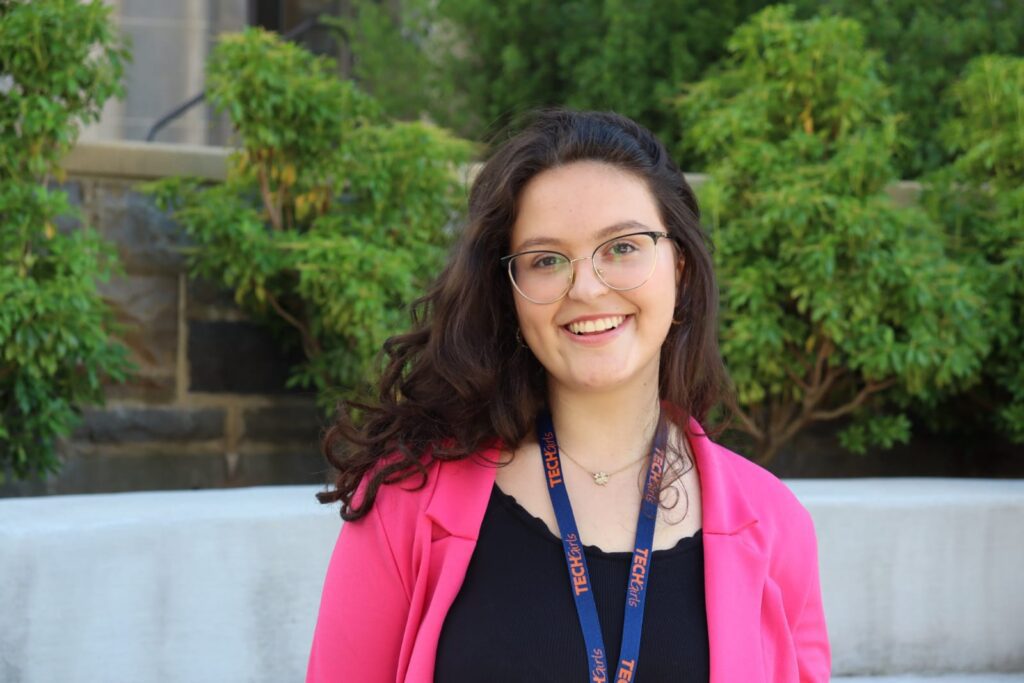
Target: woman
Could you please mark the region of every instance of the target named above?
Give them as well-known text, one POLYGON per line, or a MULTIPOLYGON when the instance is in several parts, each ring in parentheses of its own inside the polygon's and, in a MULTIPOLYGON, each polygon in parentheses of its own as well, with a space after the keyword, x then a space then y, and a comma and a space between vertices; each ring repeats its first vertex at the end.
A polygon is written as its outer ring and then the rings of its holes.
POLYGON ((821 602, 814 530, 808 513, 783 484, 767 471, 710 441, 699 423, 724 396, 725 374, 716 344, 717 293, 694 194, 660 142, 635 122, 614 114, 556 110, 542 113, 492 155, 472 185, 467 225, 447 267, 417 306, 413 330, 388 341, 378 403, 362 406, 363 426, 357 430, 343 415, 325 439, 325 452, 339 471, 335 490, 318 495, 322 503, 340 500, 346 520, 329 566, 306 681, 710 681, 714 683, 828 681, 830 654, 821 602))

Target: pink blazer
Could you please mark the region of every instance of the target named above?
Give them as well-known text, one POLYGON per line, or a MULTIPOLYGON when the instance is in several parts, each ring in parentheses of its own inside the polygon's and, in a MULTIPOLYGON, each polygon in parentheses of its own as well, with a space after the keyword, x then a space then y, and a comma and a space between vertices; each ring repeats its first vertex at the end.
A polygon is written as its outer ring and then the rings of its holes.
MULTIPOLYGON (((347 682, 370 683, 432 683, 436 650, 445 616, 462 584, 495 478, 495 468, 470 460, 430 465, 427 485, 415 492, 402 484, 382 487, 372 511, 358 522, 344 524, 328 567, 307 673, 307 683, 347 682)), ((697 421, 690 420, 690 444, 698 466, 702 498, 705 583, 711 683, 797 683, 829 681, 830 651, 821 599, 815 531, 810 515, 785 485, 765 469, 707 439, 697 421)), ((498 453, 484 453, 493 462, 498 453)))

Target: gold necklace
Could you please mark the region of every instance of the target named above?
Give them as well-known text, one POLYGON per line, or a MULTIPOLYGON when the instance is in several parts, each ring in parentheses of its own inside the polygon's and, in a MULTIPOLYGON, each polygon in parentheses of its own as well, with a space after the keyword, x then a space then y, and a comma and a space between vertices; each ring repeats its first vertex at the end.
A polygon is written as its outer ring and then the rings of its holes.
POLYGON ((636 464, 647 458, 646 454, 624 466, 611 472, 606 472, 602 470, 595 472, 589 470, 577 461, 567 452, 563 448, 559 447, 559 451, 568 458, 575 464, 589 474, 593 478, 595 485, 604 486, 608 483, 609 478, 614 475, 623 472, 636 464))

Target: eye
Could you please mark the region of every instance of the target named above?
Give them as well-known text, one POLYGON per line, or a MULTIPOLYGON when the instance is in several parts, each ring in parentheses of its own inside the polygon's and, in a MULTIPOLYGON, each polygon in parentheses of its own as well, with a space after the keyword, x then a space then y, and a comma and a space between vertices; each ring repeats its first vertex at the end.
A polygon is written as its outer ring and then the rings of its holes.
POLYGON ((639 251, 640 247, 634 240, 627 238, 610 241, 601 251, 605 257, 614 258, 620 258, 629 256, 639 251))
POLYGON ((546 270, 556 269, 565 263, 566 259, 560 255, 555 253, 543 253, 534 255, 530 262, 531 269, 546 270))

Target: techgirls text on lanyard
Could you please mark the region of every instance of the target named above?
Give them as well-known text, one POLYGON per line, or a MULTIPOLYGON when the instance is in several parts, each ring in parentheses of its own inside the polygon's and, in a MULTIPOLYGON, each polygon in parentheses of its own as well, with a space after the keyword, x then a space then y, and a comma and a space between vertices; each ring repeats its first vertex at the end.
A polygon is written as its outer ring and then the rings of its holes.
MULTIPOLYGON (((608 679, 607 657, 582 544, 563 479, 560 456, 552 420, 549 412, 543 411, 537 415, 536 427, 550 495, 563 545, 570 583, 586 647, 591 683, 605 683, 608 679)), ((667 422, 659 415, 637 523, 636 538, 627 586, 621 648, 614 683, 636 682, 646 592, 651 570, 650 563, 662 475, 664 471, 667 436, 667 422)))

